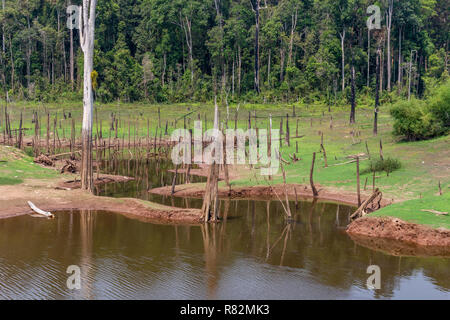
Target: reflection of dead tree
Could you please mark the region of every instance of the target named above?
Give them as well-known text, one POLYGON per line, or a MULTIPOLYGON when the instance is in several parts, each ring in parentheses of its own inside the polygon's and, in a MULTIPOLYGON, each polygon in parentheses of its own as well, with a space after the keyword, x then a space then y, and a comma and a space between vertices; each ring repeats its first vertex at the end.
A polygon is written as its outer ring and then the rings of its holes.
POLYGON ((208 298, 214 298, 217 289, 219 276, 217 268, 217 251, 218 249, 216 243, 216 225, 214 224, 210 225, 206 224, 201 226, 202 235, 205 253, 205 271, 207 279, 208 298))
POLYGON ((267 245, 266 260, 268 259, 270 252, 270 200, 266 202, 267 222, 267 230, 266 241, 267 245))
MULTIPOLYGON (((80 222, 81 244, 81 259, 80 263, 81 271, 81 279, 91 279, 92 277, 90 274, 92 262, 93 233, 95 224, 94 213, 88 210, 81 210, 80 215, 80 222)), ((92 289, 90 284, 82 284, 82 290, 85 291, 82 298, 88 299, 93 299, 92 293, 93 295, 92 289)))
POLYGON ((382 195, 381 191, 377 188, 371 196, 350 216, 350 220, 352 221, 364 216, 374 211, 378 210, 381 206, 382 195))
POLYGON ((312 232, 313 234, 312 225, 312 217, 316 206, 318 201, 317 198, 314 198, 312 203, 309 215, 309 224, 310 238, 312 243, 312 232))
POLYGON ((291 225, 292 224, 288 223, 283 230, 283 231, 280 236, 268 250, 267 254, 266 255, 266 261, 268 260, 273 251, 277 245, 283 238, 284 236, 284 245, 282 251, 280 263, 280 265, 282 265, 284 258, 285 253, 287 245, 287 241, 291 231, 291 225))
POLYGON ((291 224, 288 224, 286 227, 287 229, 284 240, 284 243, 281 257, 280 262, 280 266, 284 265, 283 264, 285 254, 287 245, 287 242, 291 232, 291 224))

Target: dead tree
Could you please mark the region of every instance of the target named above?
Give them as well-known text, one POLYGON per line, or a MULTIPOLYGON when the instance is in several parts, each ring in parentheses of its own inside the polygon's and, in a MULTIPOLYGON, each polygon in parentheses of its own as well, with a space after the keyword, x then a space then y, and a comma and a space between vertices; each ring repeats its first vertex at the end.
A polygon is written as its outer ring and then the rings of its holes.
POLYGON ((82 136, 82 152, 81 175, 81 188, 84 190, 93 191, 93 155, 92 136, 93 114, 93 106, 94 100, 91 75, 93 71, 94 37, 95 26, 96 8, 97 0, 83 0, 83 4, 79 15, 80 29, 79 27, 80 39, 80 43, 84 56, 84 75, 83 98, 83 113, 82 136))
POLYGON ((254 46, 255 52, 255 64, 254 69, 255 72, 254 79, 255 90, 259 95, 260 91, 260 75, 259 71, 260 59, 259 40, 260 22, 260 10, 268 8, 266 2, 264 7, 261 6, 261 0, 251 0, 251 3, 252 9, 255 15, 255 48, 254 46))
POLYGON ((310 173, 310 183, 311 187, 314 197, 318 197, 319 194, 314 184, 313 177, 314 169, 316 154, 314 151, 313 155, 311 168, 310 173))
MULTIPOLYGON (((208 178, 207 180, 205 193, 203 201, 202 211, 204 218, 205 223, 208 222, 217 222, 218 218, 219 201, 218 196, 219 164, 216 163, 216 155, 218 151, 217 136, 214 137, 215 148, 213 149, 214 154, 211 155, 211 161, 208 178)), ((214 125, 215 133, 218 134, 219 122, 219 117, 218 106, 215 102, 215 112, 214 125)))

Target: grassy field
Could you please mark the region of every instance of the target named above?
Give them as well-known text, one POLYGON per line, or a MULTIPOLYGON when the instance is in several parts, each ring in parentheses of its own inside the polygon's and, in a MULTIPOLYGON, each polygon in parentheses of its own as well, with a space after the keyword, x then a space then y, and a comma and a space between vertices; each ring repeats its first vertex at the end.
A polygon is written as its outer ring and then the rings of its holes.
POLYGON ((443 227, 444 228, 450 229, 450 217, 447 215, 437 215, 433 213, 422 211, 423 210, 433 210, 443 212, 449 212, 450 206, 450 193, 447 192, 441 196, 432 196, 420 199, 411 200, 391 205, 373 213, 372 216, 385 217, 397 217, 405 221, 421 224, 428 225, 435 228, 443 227))
MULTIPOLYGON (((291 162, 289 156, 295 152, 297 142, 299 151, 296 155, 302 160, 285 166, 288 183, 308 184, 313 151, 317 153, 314 178, 316 183, 345 191, 356 192, 356 163, 349 163, 349 156, 363 153, 367 154, 366 142, 372 159, 378 159, 380 140, 383 144, 383 154, 385 158, 391 157, 400 160, 402 168, 389 174, 382 172, 377 173, 375 185, 383 192, 385 198, 397 201, 415 200, 395 205, 379 211, 376 215, 392 215, 408 220, 435 226, 448 226, 448 217, 437 217, 414 209, 432 209, 449 212, 448 195, 450 188, 450 136, 419 142, 402 142, 392 135, 392 120, 389 114, 389 106, 382 106, 379 116, 379 133, 376 137, 372 135, 373 117, 372 107, 358 106, 356 114, 356 125, 349 126, 349 107, 332 107, 330 113, 327 106, 319 105, 295 105, 295 118, 293 114, 293 105, 262 105, 240 104, 238 115, 238 127, 246 129, 250 112, 253 127, 255 127, 254 114, 258 128, 267 129, 269 115, 273 115, 273 128, 278 129, 280 125, 280 119, 288 114, 291 137, 296 135, 298 120, 298 133, 301 138, 292 138, 290 147, 283 140, 281 151, 284 159, 291 162), (324 159, 320 147, 322 132, 328 160, 328 168, 324 164, 324 159), (438 182, 445 196, 438 197, 438 182)), ((176 128, 183 128, 186 114, 186 128, 193 128, 194 122, 199 118, 204 122, 206 117, 208 129, 212 127, 213 115, 213 105, 193 104, 163 105, 125 104, 97 105, 97 116, 94 122, 94 135, 101 126, 103 137, 115 136, 115 132, 110 130, 111 122, 111 115, 115 114, 119 122, 118 137, 127 140, 129 131, 132 141, 135 135, 144 138, 149 133, 153 137, 159 125, 158 109, 160 109, 161 125, 163 133, 167 121, 169 134, 176 128)), ((33 129, 26 132, 30 136, 34 131, 31 121, 33 111, 38 111, 41 119, 41 135, 44 139, 46 135, 47 111, 51 116, 51 136, 53 129, 53 118, 57 117, 58 137, 70 137, 71 119, 64 119, 63 115, 70 112, 75 120, 78 137, 81 129, 81 104, 50 104, 46 105, 18 103, 10 108, 12 126, 17 127, 22 112, 24 120, 24 127, 33 129)), ((0 183, 20 183, 25 177, 38 177, 52 174, 38 171, 28 158, 16 162, 8 162, 8 170, 1 169, 0 183)), ((233 182, 234 185, 264 185, 268 183, 255 168, 244 178, 233 182)), ((363 190, 367 180, 366 194, 372 190, 372 173, 361 175, 361 186, 363 190)), ((229 127, 234 128, 234 118, 237 106, 229 105, 229 127)), ((227 113, 225 105, 220 105, 221 120, 226 118, 227 113)), ((283 182, 280 174, 269 183, 274 184, 283 182)), ((369 160, 361 161, 361 171, 368 167, 369 160)), ((286 122, 284 118, 283 125, 285 132, 286 122)))
POLYGON ((5 146, 0 146, 0 185, 14 185, 22 183, 26 179, 36 179, 53 178, 58 176, 58 173, 54 170, 44 168, 34 163, 32 158, 26 155, 21 151, 13 147, 5 146))

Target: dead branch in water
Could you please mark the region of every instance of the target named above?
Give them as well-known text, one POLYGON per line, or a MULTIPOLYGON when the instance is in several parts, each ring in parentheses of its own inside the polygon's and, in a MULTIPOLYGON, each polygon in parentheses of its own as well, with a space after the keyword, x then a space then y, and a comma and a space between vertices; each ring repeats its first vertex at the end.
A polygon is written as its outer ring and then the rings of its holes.
POLYGON ((374 192, 350 217, 351 222, 352 221, 364 216, 369 213, 374 211, 380 208, 381 206, 382 195, 381 191, 377 188, 374 192), (369 205, 371 205, 370 209, 369 205))
POLYGON ((32 210, 36 213, 44 216, 50 218, 54 218, 54 215, 52 213, 44 211, 40 209, 36 206, 30 201, 27 201, 28 204, 32 210))

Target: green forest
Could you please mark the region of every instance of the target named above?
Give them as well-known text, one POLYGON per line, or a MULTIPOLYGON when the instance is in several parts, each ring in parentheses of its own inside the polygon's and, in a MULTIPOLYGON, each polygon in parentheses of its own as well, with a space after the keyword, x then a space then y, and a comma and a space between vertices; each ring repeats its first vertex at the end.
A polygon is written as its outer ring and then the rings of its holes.
MULTIPOLYGON (((421 98, 448 78, 448 47, 449 37, 448 18, 449 0, 386 0, 382 1, 348 0, 99 0, 97 6, 93 84, 96 101, 107 103, 114 101, 164 103, 211 101, 216 95, 233 102, 303 102, 320 101, 329 105, 350 103, 353 88, 357 100, 371 105, 378 94, 381 103, 394 101, 397 97, 415 96, 421 98), (380 28, 369 30, 366 22, 370 15, 366 9, 372 5, 380 6, 380 28)), ((81 5, 81 0, 2 0, 1 23, 1 97, 9 101, 22 100, 45 102, 62 100, 81 100, 83 88, 83 54, 81 50, 78 30, 67 28, 68 5, 81 5)))

